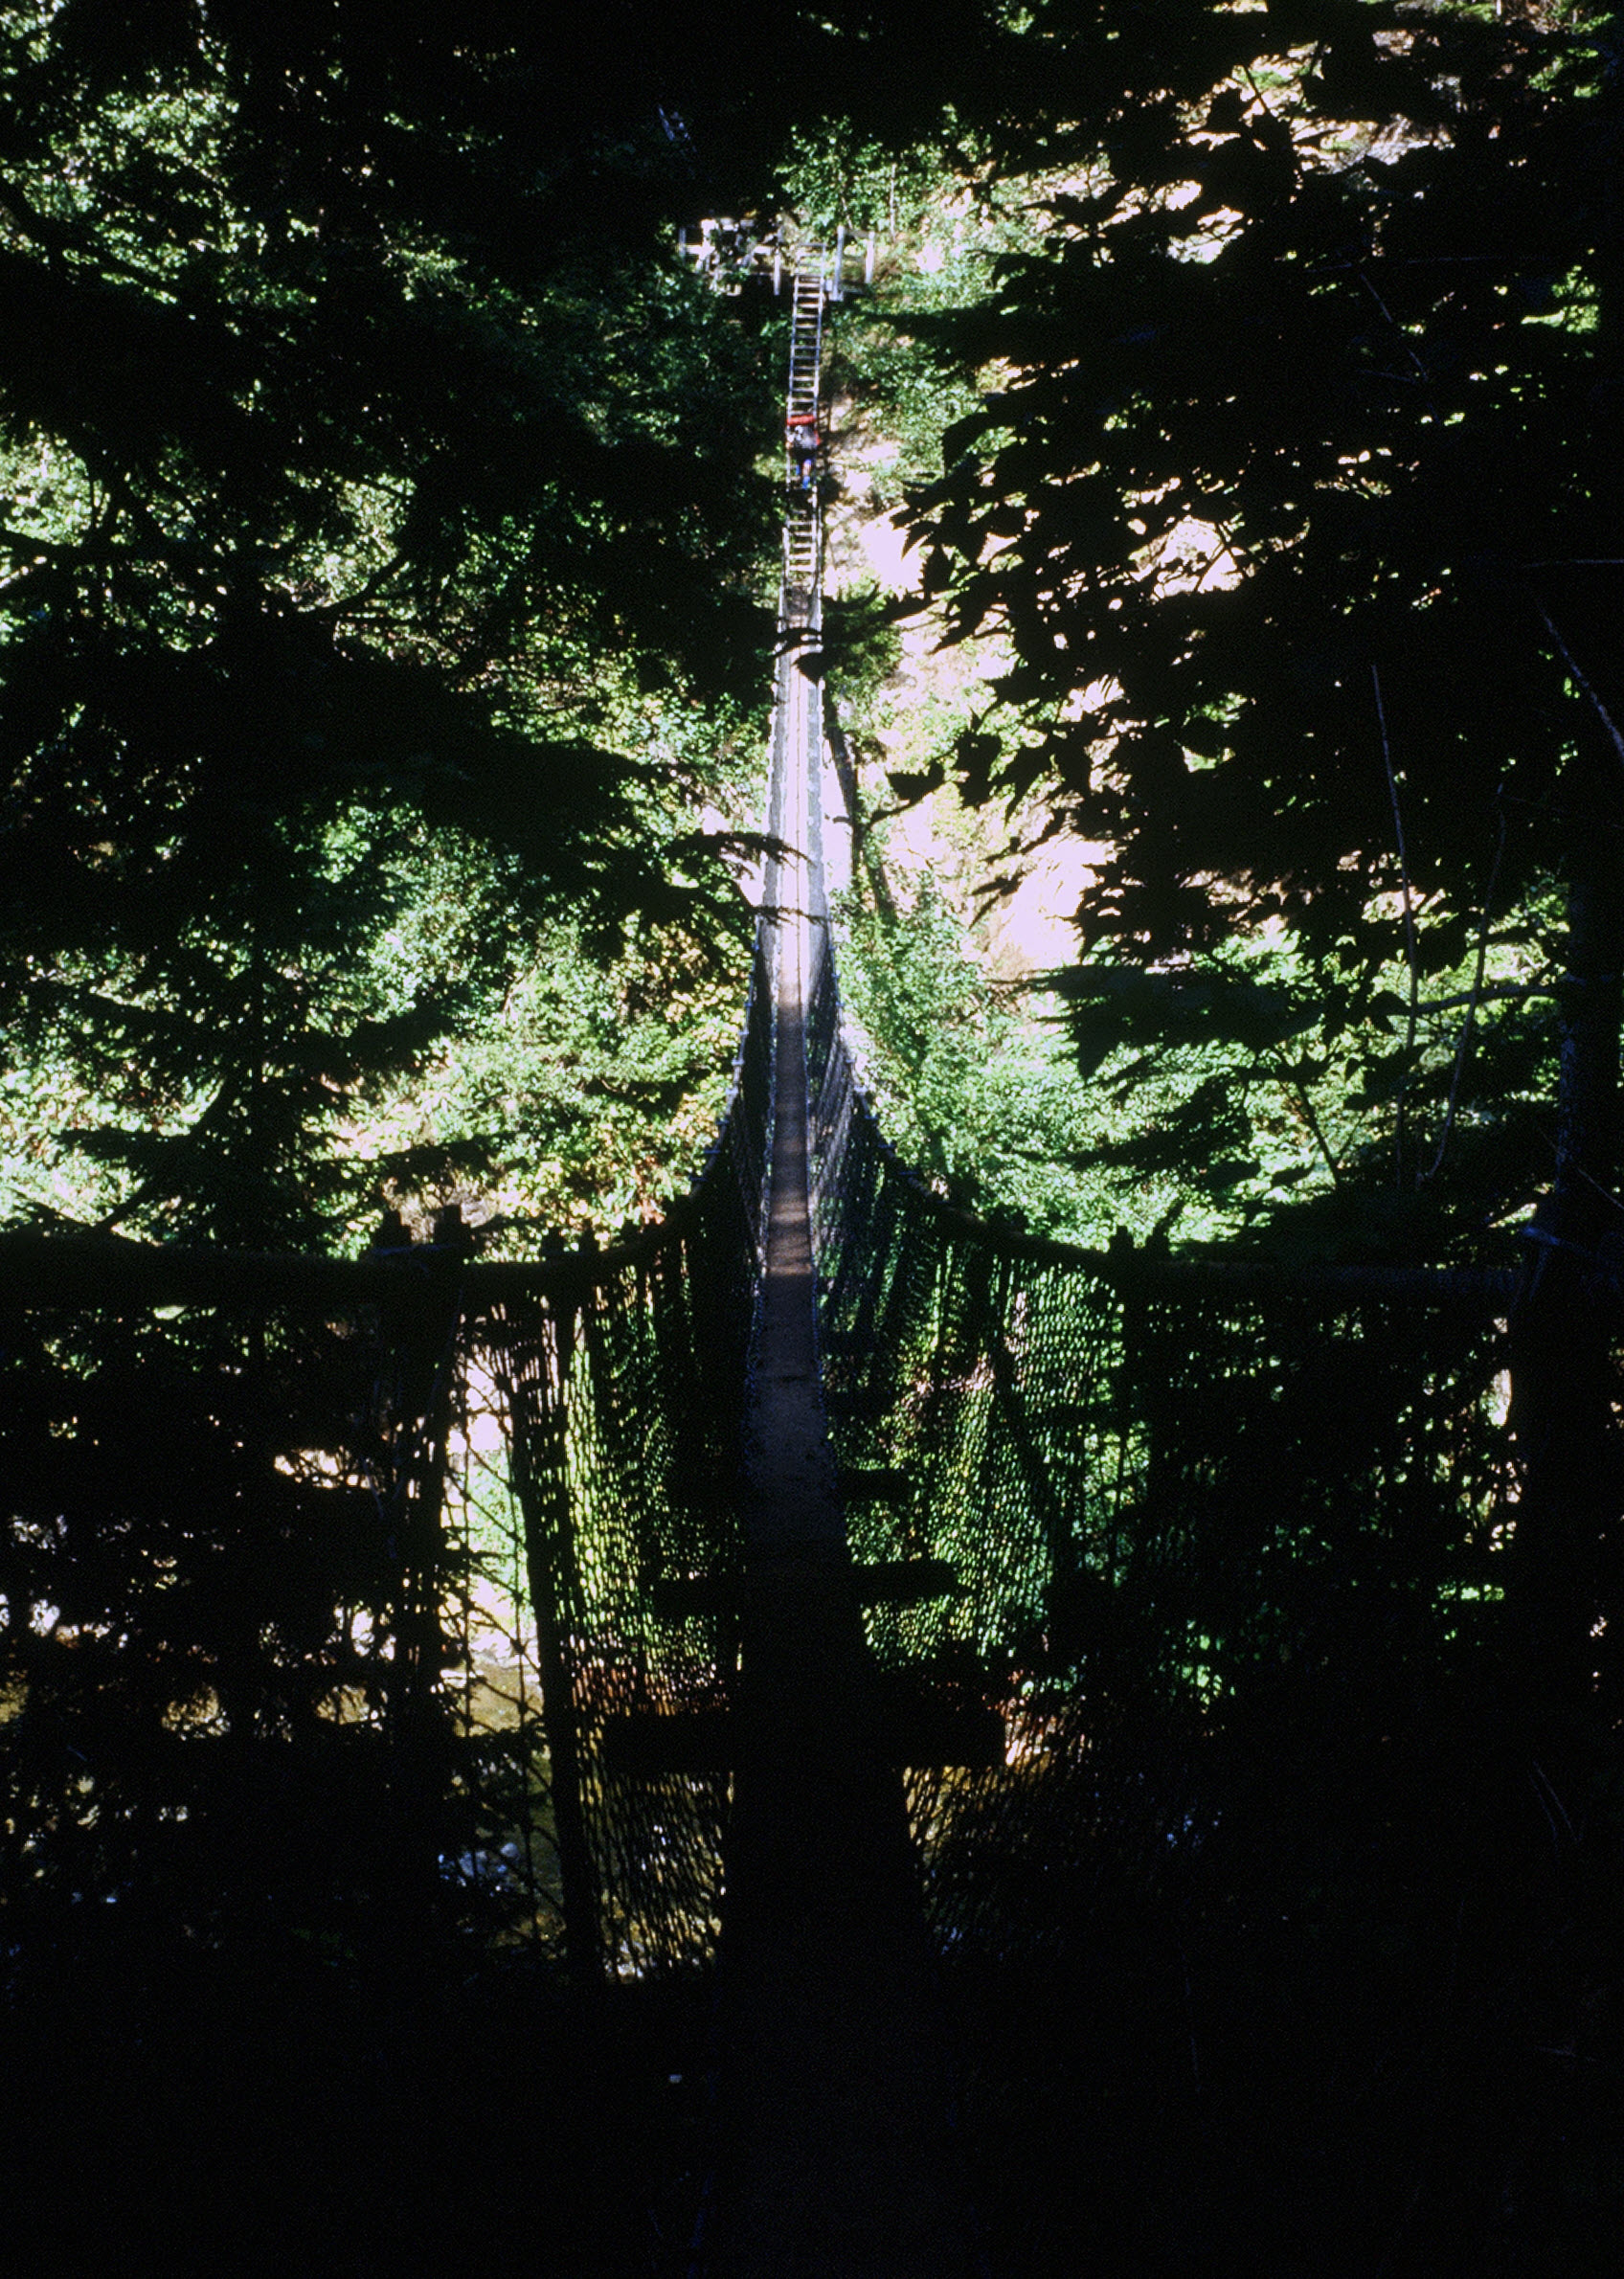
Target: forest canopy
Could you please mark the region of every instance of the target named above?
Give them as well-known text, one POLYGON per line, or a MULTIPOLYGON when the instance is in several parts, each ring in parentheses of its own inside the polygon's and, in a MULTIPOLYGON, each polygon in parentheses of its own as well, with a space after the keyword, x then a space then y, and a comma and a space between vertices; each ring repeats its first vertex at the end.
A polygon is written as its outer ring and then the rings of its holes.
MULTIPOLYGON (((0 1118, 16 1173, 12 1208, 141 1230, 296 1243, 354 1230, 390 1182, 443 1186, 518 1136, 415 1125, 410 1093, 445 1039, 487 1034, 494 1007, 640 944, 644 965, 735 964, 743 924, 722 835, 696 830, 707 801, 729 820, 741 734, 758 713, 771 624, 773 389, 756 327, 701 285, 675 249, 682 218, 767 192, 789 113, 843 23, 758 10, 711 11, 707 41, 668 8, 538 13, 519 7, 64 3, 6 11, 0 237, 0 631, 5 673, 4 1014, 11 1050, 0 1118)), ((884 35, 858 22, 866 53, 892 53, 907 13, 884 35)), ((915 73, 903 109, 936 101, 915 73)), ((670 1072, 632 1074, 658 1100, 670 1072)))
POLYGON ((970 801, 1037 801, 1105 853, 1079 914, 1081 962, 1058 978, 1082 1062, 1117 1093, 1124 1172, 1179 1172, 1258 1233, 1356 1254, 1429 1254, 1519 1219, 1554 1180, 1577 1240, 1611 1230, 1620 949, 1618 593, 1618 24, 1604 9, 1311 0, 1258 6, 1037 6, 1021 35, 1033 100, 985 146, 983 182, 1024 174, 1042 228, 956 307, 914 312, 910 331, 981 394, 943 438, 943 474, 912 493, 911 524, 952 641, 996 636, 1005 657, 986 711, 959 734, 955 771, 970 801), (1135 1123, 1135 1094, 1182 1067, 1183 1107, 1135 1123), (1283 1114, 1304 1137, 1298 1151, 1270 1143, 1283 1114))
MULTIPOLYGON (((1196 1226, 1358 1256, 1471 1251, 1554 1186, 1583 1246, 1611 1210, 1620 930, 1616 550, 1618 31, 1590 5, 1195 0, 709 11, 630 6, 549 16, 495 0, 455 11, 337 0, 281 9, 69 0, 7 11, 0 224, 0 641, 5 648, 4 1141, 11 1214, 261 1242, 355 1240, 381 1197, 483 1188, 571 1217, 646 1207, 681 1156, 648 1151, 656 1125, 692 1144, 724 1065, 746 920, 730 864, 748 822, 770 623, 778 338, 768 303, 710 294, 676 250, 683 223, 800 201, 817 226, 899 226, 935 207, 988 258, 877 304, 851 368, 906 417, 907 518, 949 641, 999 644, 995 682, 949 755, 963 797, 1104 849, 1057 993, 1095 1109, 1085 1144, 1130 1219, 1136 1195, 1189 1197, 1196 1226)), ((976 1191, 962 1139, 982 1110, 945 1095, 923 1144, 976 1191)))

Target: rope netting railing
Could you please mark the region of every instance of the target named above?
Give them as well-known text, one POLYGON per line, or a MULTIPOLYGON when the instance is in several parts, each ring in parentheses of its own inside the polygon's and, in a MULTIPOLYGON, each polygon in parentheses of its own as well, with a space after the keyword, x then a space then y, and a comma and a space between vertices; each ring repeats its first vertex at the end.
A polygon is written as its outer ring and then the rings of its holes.
POLYGON ((1472 1275, 1288 1276, 1247 1265, 1182 1266, 1122 1243, 1101 1254, 992 1229, 953 1208, 901 1164, 881 1132, 852 1067, 825 931, 809 1027, 813 1185, 827 1403, 859 1559, 943 1561, 952 1572, 949 1595, 868 1613, 874 1653, 896 1681, 997 1707, 1006 1734, 1001 1768, 915 1771, 911 1801, 937 1941, 996 1955, 1088 1935, 1087 1889, 1103 1868, 1154 1880, 1178 1865, 1281 1775, 1286 1756, 1334 1762, 1339 1733, 1387 1721, 1483 1648, 1501 1598, 1500 1555, 1515 1487, 1508 1452, 1504 1277, 1472 1275))
POLYGON ((533 1767, 542 1743, 549 1771, 541 1798, 566 1943, 576 1963, 629 1974, 708 1958, 717 1938, 729 1765, 724 1726, 738 1653, 738 1466, 750 1331, 758 1275, 773 1009, 759 948, 734 1093, 716 1147, 693 1191, 656 1230, 577 1268, 576 1280, 510 1295, 485 1307, 472 1327, 473 1373, 487 1383, 503 1427, 491 1485, 503 1517, 492 1532, 519 1572, 510 1601, 529 1616, 514 1643, 534 1656, 533 1730, 520 1754, 533 1767))

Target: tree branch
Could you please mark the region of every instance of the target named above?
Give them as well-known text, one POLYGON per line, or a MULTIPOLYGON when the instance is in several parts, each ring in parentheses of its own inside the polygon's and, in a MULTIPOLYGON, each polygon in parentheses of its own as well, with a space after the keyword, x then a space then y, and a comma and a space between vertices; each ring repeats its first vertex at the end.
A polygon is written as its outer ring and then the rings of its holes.
POLYGON ((1474 1006, 1490 1000, 1535 997, 1561 998, 1561 986, 1554 982, 1495 984, 1480 988, 1476 986, 1468 991, 1434 1001, 1424 1001, 1420 1009, 1428 1012, 1455 1009, 1464 1005, 1474 1006))
POLYGON ((1624 736, 1574 658, 1565 639, 1538 596, 1531 595, 1534 605, 1549 633, 1572 679, 1592 707, 1605 728, 1618 758, 1624 763, 1624 736))
POLYGON ((1341 1175, 1338 1163, 1326 1139, 1304 1084, 1293 1075, 1282 1053, 1276 1053, 1277 1079, 1295 1101, 1320 1154, 1334 1185, 1341 1185, 1341 1175))
POLYGON ((1400 869, 1410 990, 1406 1038, 1406 1065, 1398 1097, 1395 1138, 1395 1185, 1403 1185, 1406 1095, 1413 1060, 1419 1004, 1419 968, 1413 907, 1400 801, 1391 759, 1387 719, 1377 666, 1373 661, 1370 667, 1385 767, 1392 811, 1400 869))

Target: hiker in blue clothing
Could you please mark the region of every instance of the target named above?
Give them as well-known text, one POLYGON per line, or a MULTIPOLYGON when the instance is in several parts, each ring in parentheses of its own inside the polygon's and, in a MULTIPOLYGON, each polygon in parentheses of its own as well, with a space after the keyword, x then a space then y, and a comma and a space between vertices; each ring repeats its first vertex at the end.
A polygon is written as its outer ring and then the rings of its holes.
POLYGON ((815 417, 808 413, 791 416, 787 429, 791 487, 809 494, 813 489, 820 445, 815 417))

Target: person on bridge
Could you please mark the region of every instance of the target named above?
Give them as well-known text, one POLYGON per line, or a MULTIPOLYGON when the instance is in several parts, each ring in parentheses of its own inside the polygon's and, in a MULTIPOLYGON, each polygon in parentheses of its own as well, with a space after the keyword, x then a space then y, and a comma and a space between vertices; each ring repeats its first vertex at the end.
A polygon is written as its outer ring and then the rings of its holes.
POLYGON ((787 428, 787 437, 791 487, 809 494, 814 486, 820 444, 815 417, 806 413, 791 416, 787 428))

